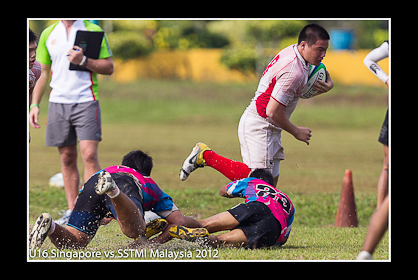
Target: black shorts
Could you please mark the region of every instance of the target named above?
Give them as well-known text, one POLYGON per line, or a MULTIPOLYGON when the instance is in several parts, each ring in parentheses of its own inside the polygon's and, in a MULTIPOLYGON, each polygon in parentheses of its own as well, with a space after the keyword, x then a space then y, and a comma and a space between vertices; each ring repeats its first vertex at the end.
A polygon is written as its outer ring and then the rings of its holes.
POLYGON ((388 141, 388 132, 389 134, 388 127, 388 109, 380 132, 379 139, 378 141, 383 144, 387 146, 389 146, 388 141))
POLYGON ((254 249, 257 248, 274 246, 281 233, 282 229, 281 225, 266 205, 260 202, 255 201, 244 204, 240 204, 226 211, 228 211, 240 224, 235 228, 241 229, 247 238, 249 243, 246 247, 254 249))
MULTIPOLYGON (((115 210, 108 195, 104 194, 99 196, 95 191, 94 187, 98 180, 98 174, 96 173, 87 181, 81 189, 76 204, 70 217, 67 225, 75 228, 91 236, 95 235, 100 225, 101 220, 105 217, 113 217, 117 218, 115 210)), ((137 186, 131 177, 122 173, 113 173, 111 175, 121 192, 125 193, 137 206, 143 216, 142 200, 143 202, 142 191, 137 186)))

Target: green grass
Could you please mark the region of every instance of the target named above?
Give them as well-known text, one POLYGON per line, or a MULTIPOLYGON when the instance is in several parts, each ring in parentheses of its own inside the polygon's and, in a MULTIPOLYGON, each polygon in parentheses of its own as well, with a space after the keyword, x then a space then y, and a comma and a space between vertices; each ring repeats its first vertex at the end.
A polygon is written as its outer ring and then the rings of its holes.
MULTIPOLYGON (((354 259, 361 249, 370 218, 375 208, 376 187, 383 159, 383 150, 377 139, 387 106, 387 92, 381 89, 354 87, 337 87, 323 96, 307 100, 301 100, 291 119, 296 125, 309 127, 314 131, 309 147, 285 132, 281 136, 285 148, 286 160, 282 163, 279 188, 288 194, 295 204, 296 216, 290 239, 284 247, 262 250, 220 249, 217 259, 354 259), (333 227, 345 169, 352 169, 359 223, 359 228, 343 229, 333 227)), ((154 159, 153 179, 171 196, 184 214, 200 219, 221 212, 243 201, 239 199, 226 199, 219 196, 218 189, 229 181, 213 169, 205 168, 193 173, 187 181, 181 182, 177 176, 182 162, 196 142, 203 141, 218 153, 236 160, 241 160, 237 132, 239 118, 254 94, 257 84, 222 84, 196 83, 188 81, 141 81, 125 84, 103 80, 100 84, 100 101, 102 112, 103 139, 99 147, 99 159, 102 167, 120 163, 122 156, 132 149, 142 149, 149 152, 154 159)), ((48 178, 61 170, 57 149, 44 146, 47 106, 46 95, 41 103, 40 130, 30 129, 32 140, 29 146, 29 220, 31 225, 40 213, 49 212, 56 219, 58 210, 67 208, 64 190, 47 186, 48 178)), ((113 222, 108 226, 100 228, 95 238, 86 251, 117 252, 131 242, 121 232, 117 223, 113 222)), ((160 247, 173 251, 191 250, 195 258, 198 247, 193 244, 172 241, 160 247)), ((389 259, 387 233, 373 256, 377 259, 389 259)), ((43 247, 50 256, 53 246, 48 240, 43 247)), ((82 178, 82 162, 80 156, 78 160, 82 178)))
MULTIPOLYGON (((218 250, 218 260, 241 259, 272 259, 283 260, 287 259, 298 260, 313 259, 317 260, 354 259, 361 250, 362 243, 365 237, 369 220, 375 208, 376 194, 359 193, 356 197, 359 224, 359 228, 333 228, 339 200, 339 194, 315 194, 287 193, 295 205, 296 213, 295 220, 289 241, 285 246, 259 250, 230 249, 224 248, 218 250)), ((171 195, 183 214, 201 219, 225 210, 242 201, 241 199, 230 199, 222 198, 212 189, 189 189, 185 190, 173 189, 165 189, 171 195)), ((132 240, 122 234, 117 223, 113 221, 110 225, 100 228, 94 239, 84 252, 100 251, 102 255, 100 259, 106 259, 103 252, 113 252, 115 259, 143 259, 144 255, 128 255, 124 251, 119 255, 118 250, 123 250, 132 240)), ((65 203, 63 191, 59 189, 48 189, 48 187, 40 187, 36 190, 30 190, 30 200, 38 202, 36 207, 30 206, 33 212, 47 211, 49 205, 55 205, 61 203, 65 203)), ((174 252, 183 252, 185 257, 189 250, 195 260, 200 247, 195 244, 180 241, 172 241, 158 247, 147 248, 147 259, 162 259, 159 257, 151 258, 151 249, 167 250, 174 252)), ((388 247, 388 234, 386 234, 374 255, 374 259, 388 259, 389 254, 388 247)), ((58 259, 53 257, 55 247, 47 240, 41 250, 48 250, 43 254, 48 254, 49 259, 58 259)), ((170 256, 164 256, 163 259, 170 259, 170 256)), ((69 258, 65 256, 61 259, 69 258)), ((33 259, 43 259, 37 257, 33 259)))
MULTIPOLYGON (((101 255, 100 258, 93 257, 81 259, 86 260, 141 260, 145 259, 166 260, 174 260, 174 256, 167 255, 151 257, 151 249, 155 253, 157 249, 161 252, 166 250, 170 254, 182 252, 184 257, 177 260, 187 260, 191 259, 204 260, 353 260, 361 250, 362 243, 366 234, 366 228, 362 227, 356 228, 339 228, 329 227, 315 228, 303 226, 295 227, 292 231, 291 238, 286 245, 279 247, 274 247, 254 250, 222 248, 217 250, 217 258, 211 258, 207 252, 206 258, 196 258, 199 252, 204 250, 195 244, 184 241, 171 241, 156 248, 144 248, 147 252, 146 256, 140 254, 140 249, 138 249, 138 255, 127 250, 123 251, 131 241, 121 234, 119 227, 115 221, 109 225, 101 228, 87 249, 78 251, 70 250, 60 250, 63 252, 69 252, 71 259, 78 259, 78 255, 74 256, 77 252, 83 252, 85 256, 94 252, 100 251, 101 255), (113 254, 113 257, 105 256, 106 252, 108 255, 113 254), (188 258, 187 254, 191 254, 192 258, 188 258)), ((44 259, 60 259, 64 260, 70 258, 64 255, 59 258, 53 256, 59 252, 48 240, 39 252, 47 257, 38 256, 39 251, 36 251, 36 255, 31 259, 43 260, 44 259)), ((387 260, 389 255, 388 244, 388 234, 386 234, 375 252, 373 256, 375 260, 387 260)), ((215 252, 212 248, 212 253, 214 256, 215 252)))

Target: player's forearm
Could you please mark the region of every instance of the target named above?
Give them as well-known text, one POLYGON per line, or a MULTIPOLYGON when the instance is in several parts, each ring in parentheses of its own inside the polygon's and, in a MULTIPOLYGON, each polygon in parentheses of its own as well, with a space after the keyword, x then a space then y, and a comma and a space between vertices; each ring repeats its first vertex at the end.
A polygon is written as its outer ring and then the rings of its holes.
POLYGON ((87 62, 86 68, 91 71, 99 74, 110 75, 112 74, 114 70, 113 65, 113 61, 111 57, 103 59, 93 59, 89 58, 87 62))
POLYGON ((299 130, 291 121, 285 116, 281 118, 277 118, 276 120, 273 120, 278 126, 292 135, 296 137, 297 134, 299 130))
POLYGON ((386 83, 387 79, 389 78, 387 74, 383 71, 377 63, 379 61, 389 56, 389 48, 386 42, 379 46, 379 47, 372 50, 371 52, 367 54, 363 61, 366 67, 383 82, 386 83))
POLYGON ((289 119, 286 115, 284 110, 283 110, 279 108, 279 109, 274 112, 268 112, 267 114, 274 123, 279 127, 291 134, 298 140, 302 141, 309 145, 309 141, 312 135, 312 133, 311 135, 312 130, 306 127, 296 127, 289 119))

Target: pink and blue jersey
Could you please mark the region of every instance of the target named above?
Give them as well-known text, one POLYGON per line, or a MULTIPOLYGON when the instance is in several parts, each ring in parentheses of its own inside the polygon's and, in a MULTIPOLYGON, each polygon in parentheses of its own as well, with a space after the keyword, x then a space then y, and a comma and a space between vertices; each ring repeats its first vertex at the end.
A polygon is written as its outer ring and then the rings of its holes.
POLYGON ((234 197, 240 197, 245 198, 245 203, 257 201, 265 204, 269 208, 276 219, 278 220, 282 227, 282 231, 277 241, 278 244, 282 240, 284 236, 288 237, 289 236, 294 218, 295 209, 291 201, 287 195, 260 179, 251 177, 235 181, 229 183, 226 190, 228 194, 234 197))
POLYGON ((162 191, 152 178, 148 176, 144 176, 135 170, 131 168, 125 166, 119 165, 106 167, 105 170, 111 174, 116 173, 125 173, 129 175, 134 178, 141 188, 142 192, 143 199, 142 206, 144 211, 152 211, 158 214, 160 212, 172 210, 173 206, 173 202, 171 197, 162 191))

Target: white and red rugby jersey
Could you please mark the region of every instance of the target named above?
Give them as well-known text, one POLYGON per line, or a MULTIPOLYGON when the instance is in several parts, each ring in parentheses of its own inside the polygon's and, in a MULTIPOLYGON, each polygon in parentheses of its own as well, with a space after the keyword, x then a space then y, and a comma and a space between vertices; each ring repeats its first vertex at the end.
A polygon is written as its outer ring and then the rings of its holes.
POLYGON ((266 107, 271 97, 286 107, 286 116, 289 118, 295 108, 298 101, 302 95, 302 91, 307 82, 309 72, 310 64, 305 61, 298 51, 296 43, 287 47, 278 53, 268 65, 262 75, 255 95, 247 109, 251 112, 257 114, 267 120, 266 107))

